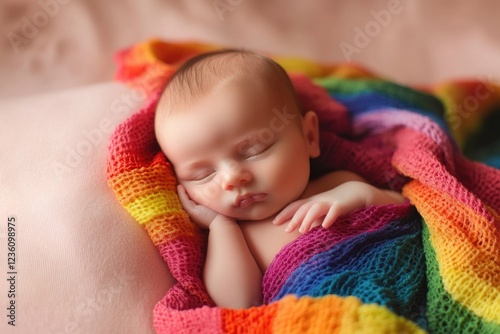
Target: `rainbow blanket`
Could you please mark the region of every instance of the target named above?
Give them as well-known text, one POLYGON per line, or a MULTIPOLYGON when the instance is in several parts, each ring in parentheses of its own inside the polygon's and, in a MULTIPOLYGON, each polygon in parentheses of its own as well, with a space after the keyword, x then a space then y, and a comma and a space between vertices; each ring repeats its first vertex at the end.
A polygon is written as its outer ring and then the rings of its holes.
POLYGON ((191 223, 176 196, 176 180, 168 160, 160 151, 153 132, 154 107, 161 90, 169 76, 184 60, 198 53, 215 49, 212 45, 189 43, 169 43, 153 40, 132 47, 117 54, 118 71, 116 78, 137 88, 134 95, 146 99, 144 107, 118 126, 111 138, 107 171, 109 184, 124 207, 146 230, 177 281, 154 309, 154 326, 158 333, 370 333, 500 333, 500 169, 500 88, 489 80, 457 81, 412 89, 376 76, 355 65, 322 65, 302 59, 273 57, 288 71, 305 107, 319 113, 322 155, 311 163, 316 176, 337 169, 352 170, 379 187, 402 191, 409 201, 401 205, 375 206, 357 210, 342 217, 329 229, 318 227, 285 246, 272 262, 263 279, 264 305, 247 309, 231 309, 216 307, 208 295, 201 279, 207 235, 191 223))

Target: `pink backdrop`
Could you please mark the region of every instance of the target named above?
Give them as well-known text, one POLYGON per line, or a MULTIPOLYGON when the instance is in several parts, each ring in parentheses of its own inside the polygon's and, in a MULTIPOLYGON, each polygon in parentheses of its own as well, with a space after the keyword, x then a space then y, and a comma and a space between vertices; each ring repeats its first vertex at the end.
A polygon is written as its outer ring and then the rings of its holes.
MULTIPOLYGON (((95 0, 0 0, 0 29, 3 41, 0 50, 0 253, 6 248, 6 220, 13 214, 17 220, 18 268, 17 325, 15 329, 7 325, 4 316, 0 324, 0 333, 152 333, 152 308, 172 283, 172 278, 146 234, 119 205, 106 184, 105 167, 107 141, 113 127, 139 108, 143 101, 136 101, 119 114, 113 113, 111 106, 117 100, 135 95, 130 89, 111 81, 114 71, 112 56, 116 50, 152 37, 176 40, 198 40, 235 47, 239 46, 278 54, 302 56, 325 62, 356 61, 389 78, 403 83, 426 84, 461 77, 500 79, 500 3, 495 1, 355 1, 290 1, 212 0, 185 1, 163 0, 134 1, 130 0, 99 1, 95 0)), ((0 293, 0 306, 4 307, 7 301, 3 289, 0 293)))

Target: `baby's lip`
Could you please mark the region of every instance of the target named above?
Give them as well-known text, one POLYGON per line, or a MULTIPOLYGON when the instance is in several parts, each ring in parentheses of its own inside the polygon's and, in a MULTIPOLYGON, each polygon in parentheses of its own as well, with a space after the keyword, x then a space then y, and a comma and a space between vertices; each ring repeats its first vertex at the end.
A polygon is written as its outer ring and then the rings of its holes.
POLYGON ((255 202, 262 201, 266 196, 267 198, 267 194, 263 193, 251 194, 253 193, 247 193, 249 194, 241 195, 237 196, 233 204, 235 207, 244 208, 249 206, 255 202))

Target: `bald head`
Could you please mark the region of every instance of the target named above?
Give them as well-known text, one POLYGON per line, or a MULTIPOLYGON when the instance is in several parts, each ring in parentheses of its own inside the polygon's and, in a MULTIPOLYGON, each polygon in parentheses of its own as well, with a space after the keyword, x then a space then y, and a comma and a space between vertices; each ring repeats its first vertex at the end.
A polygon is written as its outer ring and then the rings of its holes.
POLYGON ((226 49, 202 54, 190 59, 175 72, 168 82, 160 98, 157 108, 156 114, 170 114, 184 110, 195 100, 209 93, 218 87, 234 83, 240 83, 248 85, 258 85, 271 94, 275 94, 296 105, 301 113, 300 103, 293 86, 287 74, 279 64, 268 58, 249 51, 226 49))

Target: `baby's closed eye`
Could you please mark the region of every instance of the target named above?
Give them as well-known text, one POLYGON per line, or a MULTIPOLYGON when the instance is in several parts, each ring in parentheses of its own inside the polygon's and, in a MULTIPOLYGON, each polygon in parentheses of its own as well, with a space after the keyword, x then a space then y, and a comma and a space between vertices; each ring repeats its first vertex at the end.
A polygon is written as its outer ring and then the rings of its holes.
POLYGON ((274 141, 273 143, 263 144, 265 143, 260 143, 253 145, 247 149, 244 153, 244 158, 248 160, 256 158, 265 153, 274 145, 274 141))
POLYGON ((207 182, 211 180, 215 177, 216 173, 216 171, 212 169, 203 169, 205 170, 195 171, 181 178, 185 181, 202 182, 207 182))

